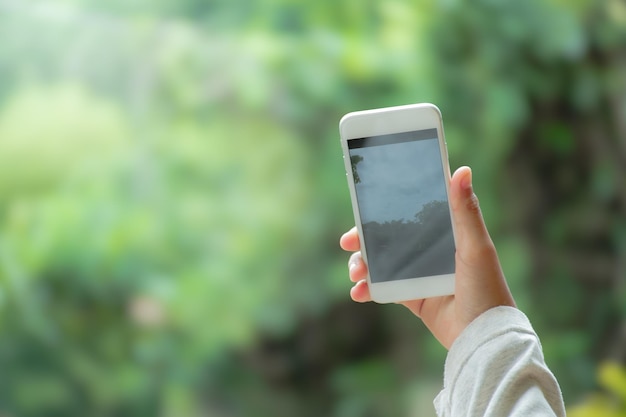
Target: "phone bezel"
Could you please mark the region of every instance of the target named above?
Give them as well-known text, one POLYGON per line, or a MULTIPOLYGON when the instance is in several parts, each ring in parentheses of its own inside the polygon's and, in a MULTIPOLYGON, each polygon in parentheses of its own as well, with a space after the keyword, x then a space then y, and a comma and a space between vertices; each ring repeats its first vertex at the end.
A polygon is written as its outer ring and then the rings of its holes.
MULTIPOLYGON (((450 171, 441 113, 437 107, 430 103, 421 103, 408 105, 353 112, 345 115, 341 120, 339 124, 345 169, 349 187, 355 221, 361 243, 361 252, 363 259, 367 263, 367 259, 355 186, 349 154, 348 141, 353 139, 397 133, 436 128, 438 133, 438 140, 442 162, 446 194, 449 202, 450 171)), ((379 303, 385 303, 398 302, 454 294, 455 274, 448 274, 382 282, 372 282, 368 272, 367 279, 372 300, 379 303)), ((452 227, 454 234, 454 221, 452 227)), ((452 220, 452 210, 450 214, 452 220)))

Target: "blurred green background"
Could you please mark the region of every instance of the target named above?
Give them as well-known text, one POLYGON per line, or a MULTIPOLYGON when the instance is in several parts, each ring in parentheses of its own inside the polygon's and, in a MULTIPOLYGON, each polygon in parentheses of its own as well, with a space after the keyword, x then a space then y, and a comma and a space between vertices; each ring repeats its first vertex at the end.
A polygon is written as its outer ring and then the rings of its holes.
POLYGON ((419 102, 435 102, 443 113, 452 169, 467 164, 473 166, 476 190, 514 295, 541 337, 547 362, 560 381, 567 407, 578 416, 626 416, 626 21, 626 4, 621 0, 433 1, 375 0, 109 0, 21 1, 0 0, 0 416, 316 416, 357 417, 434 415, 432 400, 441 387, 445 352, 419 322, 400 306, 357 305, 348 299, 347 255, 338 248, 338 237, 353 224, 338 135, 338 120, 349 111, 419 102))

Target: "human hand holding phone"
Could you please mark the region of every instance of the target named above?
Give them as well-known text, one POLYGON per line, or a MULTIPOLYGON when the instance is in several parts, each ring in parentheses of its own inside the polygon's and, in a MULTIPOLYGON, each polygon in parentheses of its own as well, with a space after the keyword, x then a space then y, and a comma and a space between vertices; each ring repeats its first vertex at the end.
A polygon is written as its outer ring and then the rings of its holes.
MULTIPOLYGON (((461 332, 476 318, 485 311, 497 306, 516 306, 506 283, 494 245, 485 226, 476 195, 472 187, 472 173, 470 167, 460 167, 452 176, 449 188, 450 202, 456 237, 455 274, 456 278, 454 295, 400 302, 419 317, 443 346, 449 349, 461 332)), ((341 237, 340 246, 345 250, 354 252, 349 261, 350 279, 355 283, 350 293, 353 300, 359 302, 371 301, 367 280, 367 267, 360 254, 360 244, 357 229, 353 228, 341 237)))

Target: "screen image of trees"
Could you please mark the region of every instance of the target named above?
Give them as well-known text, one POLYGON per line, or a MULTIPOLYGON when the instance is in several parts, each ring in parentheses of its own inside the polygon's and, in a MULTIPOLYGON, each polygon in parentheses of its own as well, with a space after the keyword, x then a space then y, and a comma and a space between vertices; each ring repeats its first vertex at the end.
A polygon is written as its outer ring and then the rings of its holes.
POLYGON ((454 273, 454 261, 455 249, 447 201, 431 201, 423 206, 412 221, 397 220, 380 223, 372 221, 362 225, 365 239, 371 280, 377 282, 454 273))

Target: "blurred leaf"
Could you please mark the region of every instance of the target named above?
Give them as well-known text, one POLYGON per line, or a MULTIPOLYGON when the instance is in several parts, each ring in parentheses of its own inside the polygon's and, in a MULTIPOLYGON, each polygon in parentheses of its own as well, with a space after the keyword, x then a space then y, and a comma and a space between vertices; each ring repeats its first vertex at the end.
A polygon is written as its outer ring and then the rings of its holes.
POLYGON ((609 362, 602 364, 599 370, 598 378, 600 382, 604 387, 623 400, 626 406, 626 371, 618 364, 609 362))

